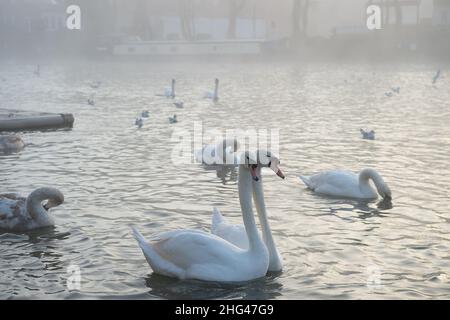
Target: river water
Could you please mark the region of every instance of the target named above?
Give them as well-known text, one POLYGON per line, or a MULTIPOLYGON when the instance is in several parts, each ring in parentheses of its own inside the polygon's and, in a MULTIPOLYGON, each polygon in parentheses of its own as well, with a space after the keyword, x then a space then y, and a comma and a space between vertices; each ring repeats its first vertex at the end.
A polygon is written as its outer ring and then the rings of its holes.
POLYGON ((66 131, 23 133, 22 137, 28 145, 18 154, 0 156, 0 192, 17 192, 27 194, 37 187, 54 185, 65 194, 65 203, 52 211, 56 227, 23 234, 0 232, 0 298, 55 298, 196 299, 209 298, 242 299, 319 299, 450 298, 450 173, 450 78, 446 70, 434 86, 431 82, 438 66, 431 64, 366 65, 362 64, 322 64, 199 62, 72 62, 42 63, 40 77, 33 76, 34 64, 0 62, 0 108, 75 114, 74 129, 66 131), (193 134, 194 123, 201 123, 204 130, 244 129, 249 128, 279 130, 279 151, 282 167, 287 177, 284 181, 265 170, 264 188, 271 227, 285 266, 284 271, 249 283, 228 285, 176 280, 153 274, 131 234, 129 226, 137 226, 144 235, 180 228, 196 228, 209 230, 213 205, 232 221, 241 222, 235 171, 222 176, 197 164, 173 164, 174 129, 193 134), (394 197, 391 204, 329 198, 316 195, 304 188, 296 176, 331 169, 345 169, 357 172, 366 166, 377 169, 391 188, 394 197), (176 109, 171 100, 156 95, 169 85, 171 78, 177 78, 177 94, 185 103, 185 109, 176 109), (212 89, 214 77, 220 78, 220 101, 216 103, 202 99, 203 91, 212 89), (67 280, 73 265, 81 271, 81 290, 69 290, 67 280), (150 117, 141 129, 134 127, 134 119, 143 110, 150 110, 150 117), (376 130, 376 141, 361 140, 359 127, 376 130), (384 93, 394 86, 402 87, 400 93, 387 98, 384 93), (180 122, 169 125, 168 117, 176 113, 180 122), (99 89, 93 89, 88 85, 94 81, 103 81, 99 89), (95 107, 85 103, 90 96, 94 97, 95 107))

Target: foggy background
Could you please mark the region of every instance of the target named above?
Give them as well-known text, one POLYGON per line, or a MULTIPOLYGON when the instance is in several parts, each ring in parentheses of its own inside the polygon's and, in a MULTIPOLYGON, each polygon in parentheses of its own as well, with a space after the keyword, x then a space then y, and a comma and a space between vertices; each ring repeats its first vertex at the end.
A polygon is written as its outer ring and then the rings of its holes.
POLYGON ((16 57, 20 56, 43 57, 56 55, 76 56, 112 55, 114 45, 127 41, 209 41, 256 40, 264 42, 262 54, 276 54, 298 56, 326 56, 335 57, 358 56, 425 56, 446 58, 450 52, 450 0, 339 0, 146 0, 0 0, 0 57, 16 57), (366 26, 366 10, 369 4, 378 4, 382 8, 383 30, 369 31, 366 26), (82 13, 82 30, 68 30, 66 26, 66 8, 72 4, 80 5, 82 13))

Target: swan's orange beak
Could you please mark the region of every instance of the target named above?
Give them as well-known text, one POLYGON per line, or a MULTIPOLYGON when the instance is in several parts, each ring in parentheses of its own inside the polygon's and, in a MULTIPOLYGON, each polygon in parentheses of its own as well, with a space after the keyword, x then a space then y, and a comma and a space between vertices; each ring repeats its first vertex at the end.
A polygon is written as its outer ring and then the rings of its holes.
POLYGON ((279 161, 272 160, 269 167, 273 171, 277 174, 277 176, 283 179, 285 179, 285 175, 284 174, 279 167, 279 161))

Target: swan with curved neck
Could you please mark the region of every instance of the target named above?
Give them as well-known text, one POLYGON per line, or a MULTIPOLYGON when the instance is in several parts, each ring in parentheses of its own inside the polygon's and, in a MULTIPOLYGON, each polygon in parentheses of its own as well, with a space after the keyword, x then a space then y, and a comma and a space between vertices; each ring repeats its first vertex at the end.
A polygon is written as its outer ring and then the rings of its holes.
POLYGON ((16 194, 6 194, 0 195, 0 229, 15 231, 25 231, 54 225, 54 220, 49 214, 49 210, 54 207, 58 206, 64 202, 64 196, 60 191, 54 188, 45 187, 37 189, 31 193, 28 197, 22 197, 16 194), (43 204, 44 200, 47 203, 43 204))
POLYGON ((205 95, 205 98, 210 99, 216 102, 219 100, 218 89, 219 91, 219 80, 217 77, 215 80, 215 84, 214 91, 207 91, 205 95))
MULTIPOLYGON (((269 262, 268 271, 277 272, 282 271, 283 265, 281 256, 276 247, 272 234, 268 220, 264 197, 262 178, 258 181, 253 181, 253 196, 258 216, 262 230, 263 240, 269 252, 269 262)), ((243 249, 247 249, 249 244, 246 235, 244 225, 229 224, 221 214, 217 208, 214 207, 211 232, 243 249)), ((284 179, 284 175, 281 173, 280 177, 284 179)), ((262 174, 258 174, 261 178, 262 174)), ((262 170, 259 167, 258 170, 262 170)))
MULTIPOLYGON (((246 251, 215 235, 198 230, 191 230, 187 229, 171 231, 153 236, 149 242, 135 229, 133 229, 134 235, 140 246, 147 261, 154 272, 164 275, 181 279, 194 279, 206 281, 233 282, 250 281, 265 276, 269 265, 269 253, 266 246, 258 232, 252 208, 252 198, 253 180, 259 180, 259 167, 266 165, 245 152, 245 162, 239 166, 239 173, 238 190, 243 219, 249 246, 246 251)), ((267 155, 269 162, 274 160, 271 155, 267 155)), ((277 173, 281 171, 276 167, 277 173)))
POLYGON ((25 145, 23 141, 20 136, 14 135, 10 135, 6 136, 0 136, 0 153, 13 153, 18 152, 24 149, 25 145))
POLYGON ((393 197, 390 189, 381 176, 376 170, 368 168, 363 170, 358 174, 342 170, 329 171, 310 176, 300 176, 300 178, 308 188, 318 193, 332 196, 349 198, 370 199, 375 199, 378 197, 377 192, 382 198, 389 199, 393 197), (370 180, 372 180, 376 188, 376 192, 370 184, 370 180))
POLYGON ((235 138, 227 138, 218 143, 214 144, 205 145, 202 149, 195 152, 195 157, 197 161, 205 165, 232 165, 236 166, 238 162, 238 157, 236 153, 239 148, 239 141, 235 138))

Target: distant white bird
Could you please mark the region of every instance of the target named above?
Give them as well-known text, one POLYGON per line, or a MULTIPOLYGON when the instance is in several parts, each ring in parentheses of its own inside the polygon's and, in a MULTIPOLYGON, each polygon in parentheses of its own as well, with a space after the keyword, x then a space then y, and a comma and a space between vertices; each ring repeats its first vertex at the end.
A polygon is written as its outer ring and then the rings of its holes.
POLYGON ((38 64, 36 67, 35 72, 34 70, 34 74, 38 77, 40 77, 41 73, 40 69, 40 65, 38 64))
POLYGON ((439 69, 433 78, 433 82, 431 83, 435 84, 439 78, 441 74, 441 70, 439 69))
POLYGON ((173 117, 169 117, 169 121, 171 124, 176 123, 178 122, 176 113, 173 117))
POLYGON ((142 127, 144 123, 142 118, 136 118, 135 123, 135 124, 138 128, 142 128, 142 127))
POLYGON ((184 106, 184 102, 182 101, 178 101, 174 102, 174 105, 178 108, 183 108, 184 106))
POLYGON ((361 128, 360 131, 362 135, 363 139, 371 140, 375 140, 375 131, 373 130, 369 131, 365 131, 365 130, 361 128))
POLYGON ((391 92, 386 92, 385 95, 387 97, 392 97, 393 95, 393 93, 391 92))
POLYGON ((400 87, 395 87, 391 88, 392 91, 398 94, 400 93, 400 87))
POLYGON ((212 101, 216 101, 215 102, 219 100, 218 92, 219 84, 219 79, 216 78, 215 81, 215 86, 214 91, 210 91, 206 92, 204 98, 214 100, 212 101))
POLYGON ((149 116, 149 111, 145 110, 146 111, 142 111, 141 116, 143 118, 148 118, 149 116))
POLYGON ((23 141, 20 136, 14 135, 9 135, 5 136, 0 136, 0 153, 6 153, 6 154, 19 152, 20 151, 25 147, 25 145, 23 141))
POLYGON ((87 102, 88 102, 89 105, 94 106, 95 104, 95 102, 93 98, 89 98, 87 102))
POLYGON ((91 83, 90 86, 92 89, 97 89, 101 86, 102 82, 101 81, 98 81, 91 83))

